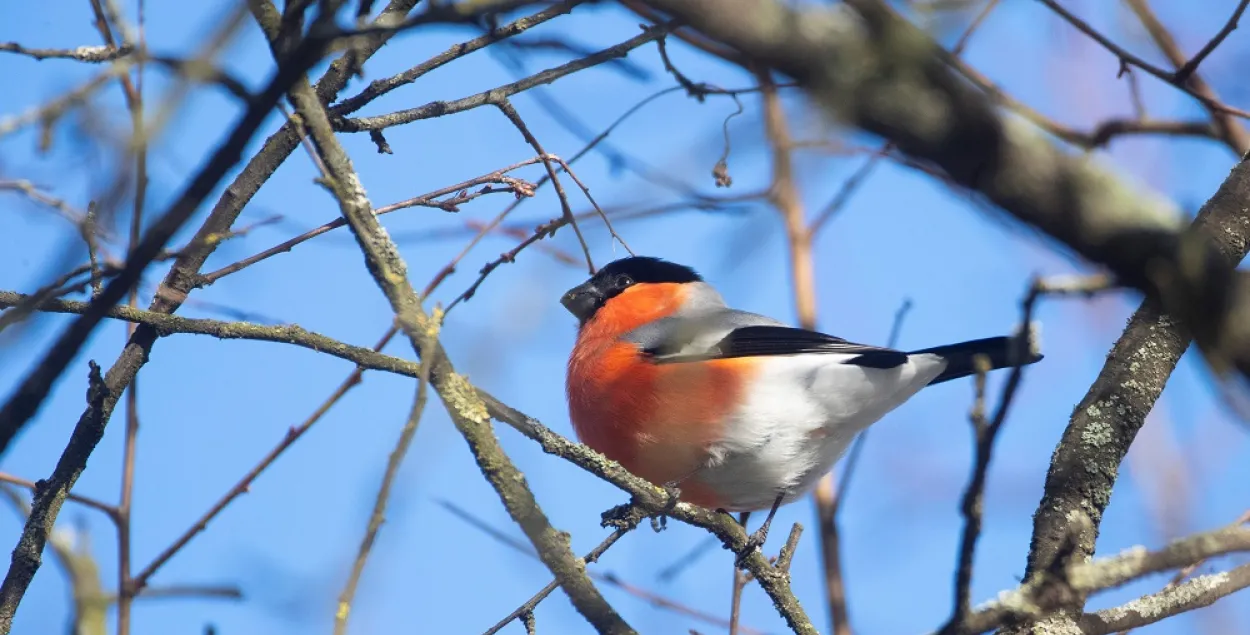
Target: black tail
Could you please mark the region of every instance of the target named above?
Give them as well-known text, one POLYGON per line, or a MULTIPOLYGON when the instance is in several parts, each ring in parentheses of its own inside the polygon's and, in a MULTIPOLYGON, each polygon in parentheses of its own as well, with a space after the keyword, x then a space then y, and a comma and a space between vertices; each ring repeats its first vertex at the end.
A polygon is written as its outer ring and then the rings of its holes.
POLYGON ((975 357, 982 354, 988 358, 991 370, 1027 365, 1043 359, 1043 355, 1037 350, 1035 337, 1012 336, 987 338, 915 351, 908 354, 934 354, 945 358, 948 363, 947 368, 928 384, 932 385, 976 374, 975 357))

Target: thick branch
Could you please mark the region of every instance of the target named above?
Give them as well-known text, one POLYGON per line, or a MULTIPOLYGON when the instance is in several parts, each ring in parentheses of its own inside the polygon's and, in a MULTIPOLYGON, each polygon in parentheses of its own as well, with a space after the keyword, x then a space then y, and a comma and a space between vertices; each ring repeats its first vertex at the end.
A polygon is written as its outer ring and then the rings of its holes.
MULTIPOLYGON (((1034 528, 1026 578, 1052 560, 1064 541, 1068 515, 1079 510, 1092 520, 1089 530, 1078 537, 1076 548, 1083 556, 1093 554, 1102 514, 1108 504, 1119 466, 1191 339, 1188 331, 1174 319, 1162 313, 1157 302, 1148 300, 1139 307, 1110 352, 1103 369, 1075 410, 1051 460, 1043 495, 1034 518, 1034 528)), ((1250 163, 1239 163, 1219 190, 1201 208, 1194 225, 1212 238, 1227 271, 1231 271, 1250 249, 1250 215, 1243 202, 1250 199, 1250 163)))
POLYGON ((1208 606, 1220 599, 1250 586, 1250 565, 1243 565, 1230 571, 1200 576, 1173 587, 1142 597, 1120 606, 1084 615, 1078 620, 1081 631, 1086 635, 1105 635, 1155 623, 1184 612, 1208 606))
MULTIPOLYGON (((981 607, 966 619, 962 633, 980 633, 1008 624, 1051 616, 1066 619, 1062 613, 1057 613, 1070 598, 1113 588, 1154 573, 1195 563, 1214 555, 1236 552, 1250 551, 1250 527, 1229 527, 1180 539, 1154 552, 1136 548, 1117 556, 1089 562, 1074 560, 1067 554, 1067 565, 1045 575, 1036 576, 1015 590, 1001 593, 997 600, 981 607)), ((1178 587, 1142 598, 1122 607, 1083 616, 1079 626, 1071 626, 1061 632, 1083 632, 1087 635, 1103 635, 1108 632, 1100 624, 1118 624, 1120 619, 1148 619, 1150 610, 1168 611, 1168 615, 1208 605, 1221 597, 1248 585, 1246 565, 1229 573, 1199 577, 1197 584, 1186 586, 1182 596, 1173 593, 1178 587), (1088 631, 1080 630, 1085 626, 1092 626, 1088 631)), ((1125 621, 1126 627, 1147 622, 1125 621)), ((1161 612, 1152 622, 1165 616, 1161 612)))
POLYGON ((100 374, 100 367, 91 360, 87 399, 88 403, 87 412, 79 421, 51 476, 47 480, 36 483, 33 503, 16 547, 13 551, 11 564, 0 588, 0 635, 6 635, 10 632, 16 611, 28 587, 41 564, 41 555, 52 531, 61 507, 86 465, 88 458, 102 437, 104 430, 103 409, 109 390, 100 374))
POLYGON ((1115 588, 1144 575, 1179 568, 1216 556, 1239 551, 1250 551, 1250 527, 1238 525, 1179 539, 1160 550, 1151 552, 1139 547, 1113 557, 1102 559, 1096 562, 1075 564, 1071 567, 1068 574, 1069 580, 1075 589, 1085 592, 1115 588))

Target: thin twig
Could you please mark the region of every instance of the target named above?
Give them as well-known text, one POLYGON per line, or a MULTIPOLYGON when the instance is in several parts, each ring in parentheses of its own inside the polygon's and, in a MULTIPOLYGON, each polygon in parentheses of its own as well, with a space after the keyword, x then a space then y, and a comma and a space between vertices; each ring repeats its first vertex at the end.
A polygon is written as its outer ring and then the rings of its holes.
POLYGON ((1146 29, 1160 50, 1177 70, 1165 81, 1199 98, 1209 112, 1220 139, 1240 156, 1250 150, 1250 135, 1240 121, 1218 106, 1222 106, 1219 97, 1214 90, 1196 70, 1198 65, 1235 27, 1246 7, 1246 0, 1242 1, 1224 27, 1195 58, 1188 60, 1170 31, 1151 9, 1147 0, 1126 0, 1128 4, 1146 29))
MULTIPOLYGON (((484 226, 479 231, 462 250, 437 272, 426 285, 422 292, 423 297, 429 295, 448 277, 455 271, 459 264, 483 238, 502 222, 523 202, 519 199, 508 206, 484 226)), ((615 129, 645 106, 665 94, 680 89, 675 87, 652 94, 630 107, 601 133, 589 142, 576 154, 566 162, 570 165, 576 163, 605 140, 615 129)), ((471 289, 461 294, 457 301, 471 297, 473 292, 483 282, 489 270, 493 270, 496 265, 483 268, 482 274, 471 289)), ((534 186, 535 191, 549 182, 551 177, 544 175, 534 186)), ((513 257, 521 251, 520 247, 514 250, 513 257)), ((449 312, 456 301, 448 305, 449 312)), ((557 222, 563 222, 562 218, 557 222)))
MULTIPOLYGON (((525 181, 506 176, 511 171, 540 162, 540 158, 534 157, 478 177, 438 189, 420 196, 375 209, 374 214, 381 215, 412 207, 429 207, 451 212, 459 205, 489 193, 508 191, 519 197, 528 197, 536 187, 525 181), (511 189, 483 190, 458 194, 464 190, 489 183, 505 184, 511 189), (452 193, 458 193, 450 199, 438 200, 452 193)), ((340 217, 256 254, 222 267, 203 276, 201 284, 207 285, 280 253, 287 252, 299 244, 337 228, 345 226, 346 222, 340 217)))
POLYGON ((1250 112, 1229 106, 1209 96, 1203 94, 1191 86, 1191 81, 1179 82, 1174 74, 1154 65, 1120 47, 1104 35, 1066 9, 1055 0, 1039 0, 1075 28, 1093 39, 1123 62, 1135 66, 1168 83, 1194 98, 1210 110, 1245 118, 1250 118, 1250 112))
MULTIPOLYGON (((384 520, 386 508, 395 478, 416 432, 426 404, 431 364, 427 361, 422 364, 413 406, 387 462, 382 481, 350 574, 338 601, 334 627, 334 635, 343 635, 346 631, 353 600, 374 542, 384 520)), ((423 348, 427 349, 437 336, 437 328, 441 311, 434 309, 435 328, 430 330, 423 348)))
POLYGON ((565 221, 571 225, 582 248, 586 261, 588 273, 594 274, 595 268, 589 247, 585 240, 574 215, 566 193, 561 182, 558 177, 555 166, 547 153, 508 99, 504 97, 493 103, 517 129, 528 143, 543 160, 544 166, 557 194, 565 221))
POLYGON ((779 553, 775 565, 778 570, 784 572, 788 572, 794 555, 803 531, 803 526, 798 523, 794 523, 785 543, 779 553))
POLYGON ((30 180, 6 180, 0 179, 0 191, 20 191, 32 200, 37 202, 56 211, 58 215, 77 226, 83 225, 86 221, 86 214, 76 209, 63 200, 41 191, 30 180))
MULTIPOLYGON (((517 609, 485 631, 482 635, 494 635, 514 620, 527 615, 532 615, 535 608, 560 585, 558 580, 553 580, 517 609)), ((632 529, 622 527, 615 530, 597 546, 585 555, 581 560, 587 564, 595 562, 613 545, 632 529)))
MULTIPOLYGON (((67 500, 73 501, 102 512, 106 515, 111 517, 115 515, 116 509, 113 505, 94 499, 69 492, 66 496, 67 500)), ((0 482, 8 483, 19 486, 32 491, 36 491, 38 485, 34 482, 6 473, 0 472, 0 482)))
MULTIPOLYGON (((118 559, 118 574, 117 625, 118 635, 129 635, 131 627, 131 613, 133 594, 131 588, 132 508, 138 431, 140 427, 138 408, 138 374, 126 389, 126 424, 124 433, 121 483, 117 513, 114 518, 117 529, 118 559)), ((147 160, 148 150, 148 132, 145 127, 144 116, 143 81, 145 68, 144 60, 141 56, 136 67, 136 76, 133 80, 128 73, 119 78, 131 118, 132 140, 130 146, 134 153, 135 171, 135 186, 128 246, 133 250, 141 241, 148 182, 147 160)), ((125 40, 128 31, 112 3, 107 1, 103 8, 99 0, 92 0, 92 6, 101 36, 110 46, 115 45, 108 24, 116 25, 125 40)), ((138 0, 138 48, 146 53, 145 14, 145 1, 138 0)), ((138 286, 129 291, 127 304, 133 308, 138 308, 138 286)), ((136 324, 127 324, 126 342, 133 338, 136 324)))
MULTIPOLYGON (((984 490, 994 443, 1004 423, 1022 380, 1025 367, 1022 363, 1013 367, 1001 394, 999 404, 992 419, 986 424, 984 405, 985 375, 989 366, 981 366, 986 360, 978 359, 978 371, 976 381, 976 395, 971 415, 975 442, 975 459, 972 473, 962 499, 961 510, 965 520, 958 557, 958 564, 955 579, 955 605, 949 620, 940 632, 946 635, 962 633, 971 611, 970 590, 976 543, 981 534, 984 490)), ((1034 279, 1022 304, 1022 315, 1012 355, 1019 359, 1027 357, 1034 346, 1032 316, 1038 298, 1050 291, 1050 287, 1040 279, 1034 279)))
POLYGON ((632 50, 657 39, 665 32, 663 28, 654 28, 619 44, 600 51, 593 55, 542 71, 524 79, 453 101, 438 101, 413 108, 379 116, 355 118, 337 118, 334 122, 336 130, 344 132, 363 132, 401 125, 424 119, 461 112, 500 101, 534 87, 552 82, 557 79, 611 60, 622 57, 632 50))
MULTIPOLYGON (((632 256, 634 253, 622 237, 616 231, 608 217, 592 196, 589 189, 577 176, 572 170, 568 163, 556 156, 551 155, 552 159, 558 162, 583 192, 584 195, 603 221, 611 236, 632 256)), ((572 214, 568 217, 576 229, 577 215, 572 214)))
POLYGON ((1250 0, 1241 0, 1231 16, 1225 24, 1212 39, 1207 42, 1193 57, 1178 68, 1173 75, 1173 81, 1180 83, 1186 82, 1204 60, 1209 55, 1237 28, 1240 19, 1250 3, 1250 0))
POLYGON ((564 2, 497 28, 479 37, 453 45, 445 51, 405 71, 385 79, 375 80, 359 93, 343 100, 331 107, 331 112, 338 116, 345 116, 356 111, 380 97, 400 87, 414 82, 426 74, 464 56, 516 35, 559 16, 566 14, 582 0, 564 2))
MULTIPOLYGON (((685 615, 718 627, 727 627, 730 623, 723 618, 699 610, 675 601, 657 593, 631 584, 621 579, 613 573, 587 568, 587 574, 657 607, 685 615)), ((518 551, 537 559, 537 555, 530 546, 485 522, 448 500, 439 500, 440 504, 455 516, 496 540, 518 551)), ((744 627, 740 630, 745 634, 760 635, 760 631, 744 627)), ((518 610, 537 608, 528 604, 518 610)), ((509 621, 516 618, 510 615, 509 621)), ((602 555, 603 551, 599 551, 597 555, 602 555)))
MULTIPOLYGON (((197 535, 206 529, 208 524, 236 498, 249 491, 251 485, 267 468, 330 410, 344 395, 361 382, 361 378, 365 369, 359 365, 320 406, 301 424, 290 428, 279 443, 272 449, 188 529, 163 550, 138 574, 133 578, 132 587, 137 592, 141 592, 153 575, 197 535)), ((393 326, 371 349, 361 349, 379 355, 381 351, 398 332, 393 326)), ((419 365, 413 363, 410 376, 415 378, 420 376, 419 365)))
POLYGON ((880 149, 865 160, 856 171, 851 174, 842 184, 834 196, 810 225, 810 231, 814 234, 819 233, 831 218, 835 216, 850 200, 852 196, 867 179, 882 159, 888 156, 893 147, 892 143, 886 141, 880 149))
POLYGON ((737 635, 740 631, 741 601, 744 590, 750 580, 749 573, 734 566, 733 571, 731 594, 731 608, 729 626, 729 635, 737 635))

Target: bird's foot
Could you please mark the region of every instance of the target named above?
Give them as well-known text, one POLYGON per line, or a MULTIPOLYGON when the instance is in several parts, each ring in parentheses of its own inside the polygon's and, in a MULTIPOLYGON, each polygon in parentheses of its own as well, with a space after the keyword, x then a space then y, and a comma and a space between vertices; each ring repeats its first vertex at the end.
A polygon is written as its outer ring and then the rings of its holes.
POLYGON ((765 524, 748 536, 745 546, 737 555, 735 562, 736 567, 740 569, 745 568, 745 561, 757 550, 761 549, 765 543, 768 535, 769 526, 765 524))
POLYGON ((668 515, 676 506, 679 501, 681 491, 677 486, 676 480, 663 484, 663 486, 667 499, 665 506, 659 514, 651 519, 653 531, 658 532, 663 531, 667 526, 668 515))

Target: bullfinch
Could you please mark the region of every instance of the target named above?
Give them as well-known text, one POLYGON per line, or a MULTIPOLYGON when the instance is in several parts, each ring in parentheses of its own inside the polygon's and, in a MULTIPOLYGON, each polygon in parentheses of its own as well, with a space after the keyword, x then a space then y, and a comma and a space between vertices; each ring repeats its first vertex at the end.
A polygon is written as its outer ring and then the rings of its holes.
POLYGON ((560 302, 578 321, 578 334, 568 362, 566 386, 571 422, 580 441, 688 503, 728 512, 771 511, 763 526, 751 536, 746 553, 763 544, 776 508, 808 493, 844 452, 855 436, 925 387, 977 373, 976 358, 983 355, 992 370, 1030 364, 1042 360, 1030 329, 1017 336, 988 338, 908 352, 852 342, 818 332, 791 327, 769 317, 728 308, 720 294, 690 267, 651 257, 629 257, 609 263, 587 281, 567 291, 560 302))

